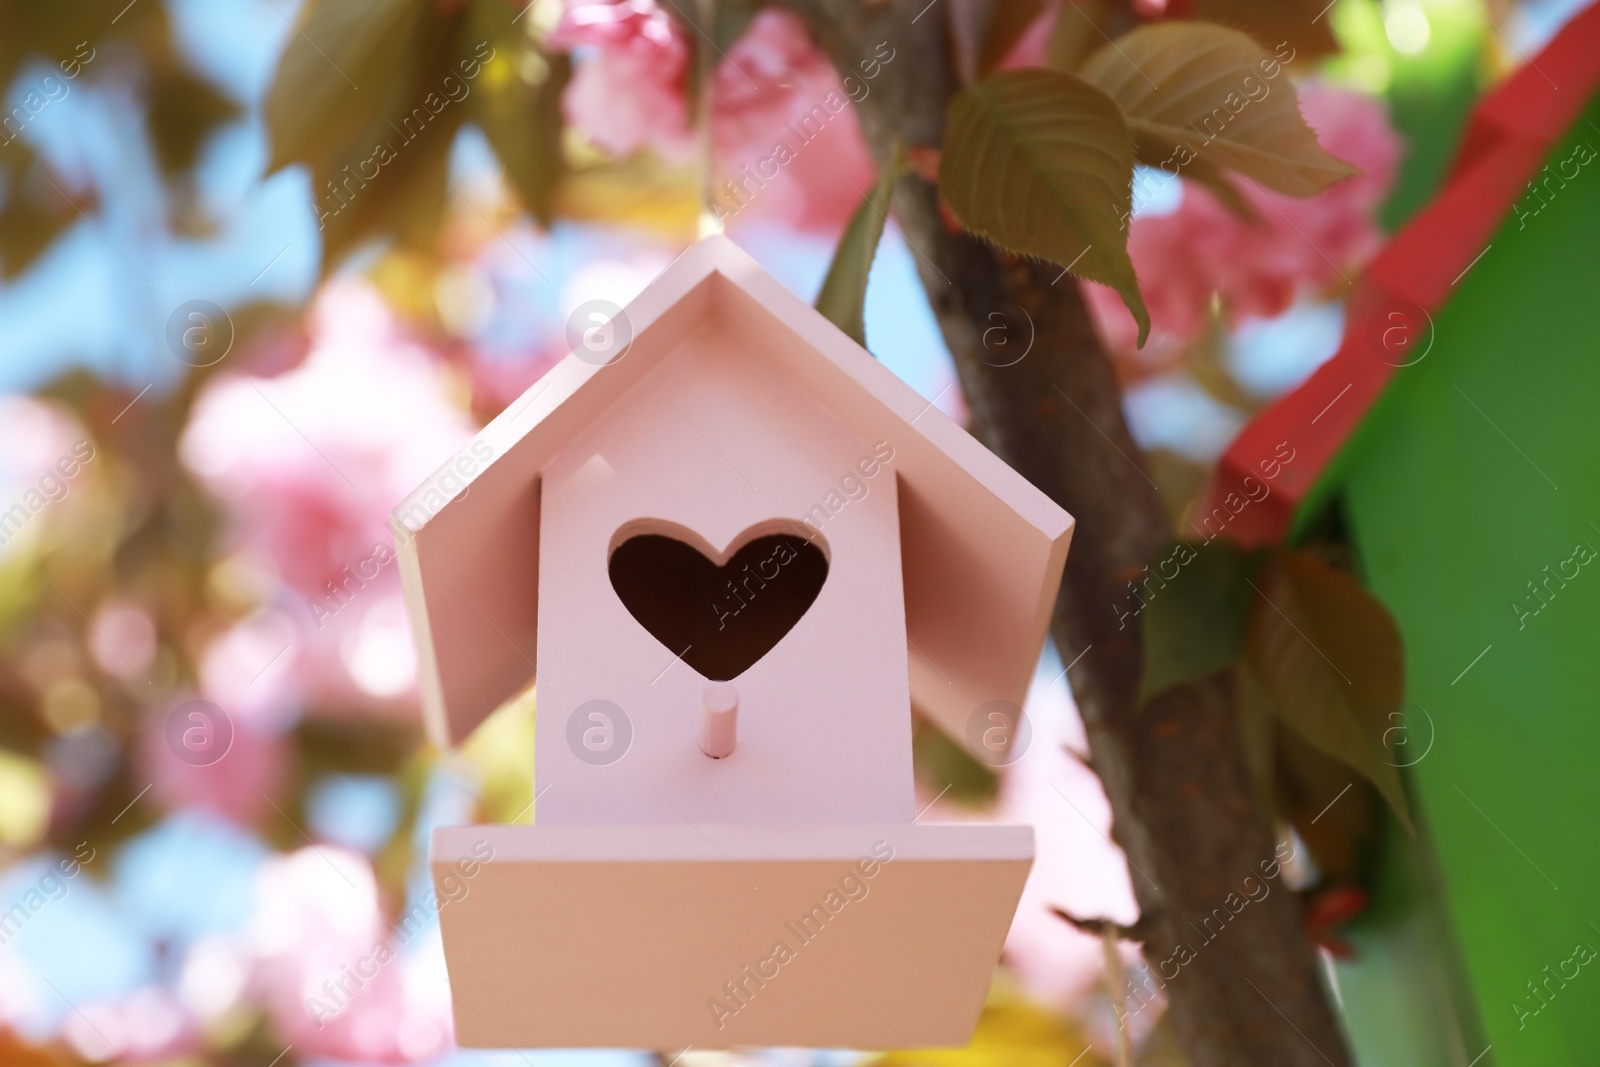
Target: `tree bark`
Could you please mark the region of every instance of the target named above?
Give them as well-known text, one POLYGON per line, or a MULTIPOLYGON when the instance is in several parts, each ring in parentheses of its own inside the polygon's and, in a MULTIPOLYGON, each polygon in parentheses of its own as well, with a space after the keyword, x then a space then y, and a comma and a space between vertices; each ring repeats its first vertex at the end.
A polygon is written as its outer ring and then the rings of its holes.
MULTIPOLYGON (((1164 985, 1175 1033, 1194 1067, 1251 1065, 1343 1067, 1352 1061, 1322 985, 1298 898, 1262 870, 1275 856, 1272 828, 1257 799, 1234 730, 1231 686, 1227 672, 1171 690, 1141 712, 1137 705, 1142 646, 1128 588, 1172 541, 1162 502, 1129 432, 1113 367, 1092 326, 1078 284, 1057 266, 1020 259, 944 224, 933 184, 910 174, 897 187, 894 207, 957 369, 978 438, 1076 517, 1077 525, 1051 627, 1092 745, 1092 761, 1111 801, 1114 837, 1128 857, 1147 963, 1164 985), (1014 361, 1031 336, 1029 355, 1014 361)), ((898 0, 870 5, 844 0, 788 0, 808 21, 839 69, 869 88, 856 110, 881 165, 896 135, 912 148, 941 146, 946 104, 960 87, 940 0, 898 0), (873 79, 862 77, 882 42, 895 50, 873 79)), ((1129 1012, 1148 995, 1149 986, 1129 991, 1129 1012)))

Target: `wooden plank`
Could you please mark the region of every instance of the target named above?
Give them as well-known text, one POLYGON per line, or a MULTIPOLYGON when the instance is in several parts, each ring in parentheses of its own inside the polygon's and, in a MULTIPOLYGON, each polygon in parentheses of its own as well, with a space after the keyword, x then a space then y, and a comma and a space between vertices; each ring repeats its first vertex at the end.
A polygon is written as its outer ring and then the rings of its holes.
POLYGON ((890 1048, 963 1046, 975 1026, 1032 858, 1031 827, 882 825, 771 828, 682 827, 458 827, 435 831, 433 860, 459 1043, 465 1047, 630 1047, 665 1050, 751 1046, 890 1048))

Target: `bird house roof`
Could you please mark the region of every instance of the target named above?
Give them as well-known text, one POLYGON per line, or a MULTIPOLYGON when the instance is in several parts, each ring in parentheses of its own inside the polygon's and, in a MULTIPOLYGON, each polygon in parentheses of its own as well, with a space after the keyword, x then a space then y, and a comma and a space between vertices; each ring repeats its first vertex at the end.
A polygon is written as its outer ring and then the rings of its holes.
POLYGON ((632 343, 609 363, 570 354, 484 428, 474 440, 395 509, 391 521, 417 647, 419 688, 430 734, 443 745, 460 741, 495 708, 525 687, 546 665, 537 663, 538 568, 560 563, 540 558, 540 474, 568 443, 708 325, 734 331, 746 343, 750 359, 768 363, 864 441, 891 441, 897 480, 908 658, 913 703, 959 738, 977 708, 996 699, 1022 703, 1047 629, 1073 524, 1069 515, 723 237, 710 237, 689 248, 616 317, 632 343))

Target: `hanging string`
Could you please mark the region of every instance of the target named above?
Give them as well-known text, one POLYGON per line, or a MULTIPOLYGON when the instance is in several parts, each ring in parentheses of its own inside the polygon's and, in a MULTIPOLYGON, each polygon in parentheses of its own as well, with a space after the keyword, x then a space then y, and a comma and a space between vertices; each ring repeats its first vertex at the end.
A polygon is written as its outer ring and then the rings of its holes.
POLYGON ((695 18, 701 28, 695 52, 697 94, 694 102, 695 125, 698 135, 697 183, 699 203, 697 238, 723 233, 723 226, 714 209, 714 191, 715 171, 713 130, 713 100, 715 65, 716 0, 696 0, 695 18))

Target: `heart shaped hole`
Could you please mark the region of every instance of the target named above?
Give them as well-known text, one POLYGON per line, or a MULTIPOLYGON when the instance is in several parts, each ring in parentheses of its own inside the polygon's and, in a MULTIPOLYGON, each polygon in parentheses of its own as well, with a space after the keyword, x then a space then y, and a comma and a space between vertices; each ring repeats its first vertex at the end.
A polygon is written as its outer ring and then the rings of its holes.
POLYGON ((713 681, 732 681, 762 658, 795 626, 819 595, 829 570, 828 558, 818 539, 761 531, 793 525, 779 519, 749 528, 733 543, 740 546, 723 561, 698 535, 670 523, 649 523, 656 530, 670 526, 679 537, 659 532, 629 533, 640 524, 631 523, 618 533, 608 567, 612 587, 634 618, 658 641, 704 677, 713 681))

